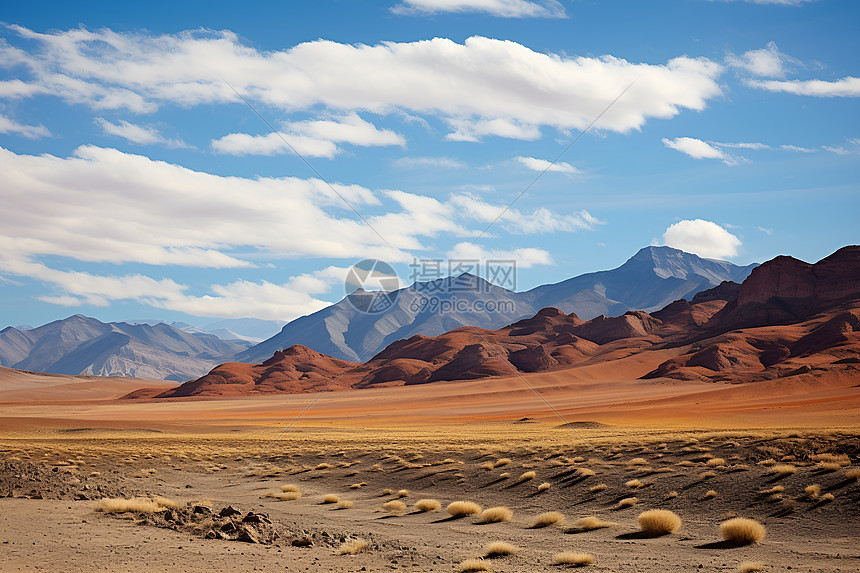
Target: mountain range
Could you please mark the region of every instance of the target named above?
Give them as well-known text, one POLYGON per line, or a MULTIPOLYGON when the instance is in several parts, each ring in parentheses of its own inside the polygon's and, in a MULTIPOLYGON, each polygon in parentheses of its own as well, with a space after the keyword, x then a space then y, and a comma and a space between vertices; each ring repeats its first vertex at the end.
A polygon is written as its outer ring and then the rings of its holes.
POLYGON ((340 360, 298 344, 279 351, 260 364, 226 363, 204 376, 166 391, 141 389, 128 398, 169 398, 195 396, 226 396, 302 392, 421 384, 501 376, 523 376, 537 372, 591 367, 623 360, 626 375, 634 378, 741 383, 795 376, 847 375, 856 378, 860 373, 860 246, 849 246, 814 264, 780 256, 755 268, 741 284, 727 281, 686 299, 677 300, 652 313, 639 310, 608 318, 601 316, 587 320, 551 307, 497 330, 464 326, 437 336, 416 335, 394 342, 364 364, 340 360))
POLYGON ((65 319, 52 322, 34 329, 24 330, 8 327, 0 331, 0 365, 21 370, 62 374, 131 377, 183 381, 200 376, 216 365, 230 359, 249 345, 239 340, 228 341, 206 333, 190 333, 163 323, 153 325, 118 322, 106 323, 78 314, 65 319))
POLYGON ((264 361, 280 350, 298 344, 340 360, 364 361, 395 341, 416 335, 435 336, 462 326, 472 326, 494 329, 533 315, 542 308, 553 307, 586 320, 602 315, 615 316, 630 310, 656 310, 675 300, 691 297, 697 293, 726 281, 742 282, 757 265, 738 266, 728 262, 704 258, 672 248, 651 246, 644 248, 618 268, 581 275, 558 283, 539 286, 525 292, 514 292, 468 274, 427 282, 419 282, 393 293, 391 306, 380 313, 362 313, 366 299, 376 295, 359 290, 335 304, 286 324, 278 334, 238 354, 236 361, 252 363, 264 361))

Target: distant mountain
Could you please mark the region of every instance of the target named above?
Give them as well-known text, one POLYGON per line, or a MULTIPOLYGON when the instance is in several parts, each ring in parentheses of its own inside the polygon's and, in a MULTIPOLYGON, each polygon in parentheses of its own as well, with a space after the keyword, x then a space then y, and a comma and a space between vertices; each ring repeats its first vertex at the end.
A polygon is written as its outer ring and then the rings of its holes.
POLYGON ((164 323, 189 333, 202 334, 212 334, 224 340, 240 340, 254 343, 258 343, 276 334, 287 322, 282 320, 269 320, 250 318, 242 318, 238 319, 224 319, 197 326, 184 322, 170 322, 158 319, 137 319, 124 321, 130 324, 146 324, 153 325, 164 323))
POLYGON ((8 327, 0 331, 0 365, 22 370, 77 375, 121 376, 182 381, 197 377, 246 348, 246 344, 222 340, 214 335, 202 333, 189 333, 163 323, 155 324, 104 323, 79 314, 29 330, 24 330, 8 327))
POLYGON ((553 308, 544 308, 534 316, 495 330, 465 326, 434 337, 417 335, 393 343, 364 364, 337 360, 298 344, 279 352, 261 364, 225 363, 201 378, 157 394, 153 389, 137 394, 144 397, 231 396, 324 391, 421 384, 582 368, 589 368, 588 380, 600 369, 616 369, 619 358, 633 357, 618 375, 644 379, 662 378, 733 383, 764 381, 797 376, 807 385, 840 378, 857 380, 860 375, 860 246, 848 246, 813 265, 788 257, 778 257, 760 266, 740 285, 725 281, 688 301, 680 298, 656 312, 630 311, 611 319, 600 316, 587 321, 553 308))
POLYGON ((542 308, 553 307, 587 320, 600 316, 618 316, 630 310, 656 310, 677 299, 690 298, 697 293, 726 281, 742 282, 756 265, 738 266, 728 262, 702 258, 670 247, 645 247, 617 269, 591 273, 519 293, 502 288, 468 274, 429 282, 418 282, 395 293, 393 306, 382 312, 369 314, 358 311, 363 300, 375 295, 359 291, 324 309, 286 324, 278 334, 237 355, 236 360, 249 363, 264 362, 277 351, 299 344, 337 359, 353 361, 365 361, 394 341, 416 335, 435 336, 461 326, 472 326, 494 329, 533 315, 542 308), (476 311, 476 304, 493 310, 476 311))

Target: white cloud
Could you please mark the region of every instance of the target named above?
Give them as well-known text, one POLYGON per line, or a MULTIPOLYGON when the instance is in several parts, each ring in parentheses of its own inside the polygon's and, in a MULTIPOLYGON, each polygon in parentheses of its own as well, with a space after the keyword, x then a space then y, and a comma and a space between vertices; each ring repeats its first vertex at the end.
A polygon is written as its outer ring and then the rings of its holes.
POLYGON ((283 126, 284 130, 277 133, 268 133, 264 135, 252 135, 240 133, 229 134, 211 142, 213 149, 219 152, 237 155, 270 155, 289 152, 290 146, 301 156, 331 158, 341 151, 337 144, 344 143, 360 146, 386 146, 395 145, 404 146, 406 142, 402 135, 387 129, 381 130, 371 123, 364 120, 355 113, 350 113, 336 119, 295 122, 286 122, 283 126))
POLYGON ((636 79, 630 90, 599 120, 598 129, 622 132, 641 128, 649 118, 671 119, 683 110, 703 110, 709 100, 721 94, 717 80, 724 67, 706 58, 677 57, 659 65, 629 62, 612 56, 582 57, 539 53, 515 42, 473 36, 461 44, 442 38, 407 43, 385 42, 375 45, 352 45, 322 40, 300 44, 283 51, 264 52, 241 43, 234 33, 200 30, 160 36, 79 29, 41 34, 19 26, 8 28, 27 39, 33 48, 25 52, 5 43, 0 45, 0 59, 19 66, 23 76, 0 84, 0 96, 19 98, 45 93, 98 109, 126 109, 138 113, 152 112, 161 104, 189 106, 237 101, 237 96, 221 77, 251 100, 289 112, 323 108, 333 113, 366 112, 381 114, 429 114, 440 118, 452 126, 451 140, 475 140, 487 135, 525 139, 539 138, 541 125, 563 130, 584 128, 636 79))
POLYGON ((530 170, 541 172, 547 171, 564 173, 569 175, 582 173, 581 171, 568 163, 559 161, 552 163, 548 160, 530 157, 518 156, 516 159, 530 170))
POLYGON ((530 213, 525 213, 513 208, 505 209, 505 205, 493 205, 468 194, 451 195, 449 202, 454 207, 456 212, 473 219, 487 223, 496 221, 509 232, 528 234, 536 233, 573 232, 580 230, 591 230, 602 222, 585 210, 569 215, 562 215, 541 207, 530 213))
POLYGON ((42 125, 34 126, 22 124, 5 116, 0 115, 0 133, 9 134, 17 134, 29 139, 36 139, 51 136, 50 131, 42 125))
POLYGON ((663 144, 668 148, 674 149, 696 159, 720 159, 729 165, 735 162, 725 152, 704 141, 698 139, 686 137, 679 137, 672 140, 665 138, 662 139, 663 144))
POLYGON ((487 249, 481 245, 470 242, 462 242, 455 245, 447 254, 448 260, 477 260, 481 261, 494 260, 515 260, 518 268, 529 268, 536 265, 546 265, 553 264, 552 258, 547 251, 535 248, 519 248, 511 250, 501 250, 487 249))
MULTIPOLYGON (((740 0, 748 3, 752 3, 764 5, 796 6, 800 6, 806 3, 810 3, 818 0, 740 0)), ((737 0, 717 0, 715 1, 730 2, 737 0)))
POLYGON ((757 229, 762 232, 768 235, 772 235, 773 233, 773 229, 766 228, 761 226, 757 226, 757 229))
POLYGON ((768 145, 763 143, 755 142, 737 142, 733 143, 717 142, 708 142, 712 145, 720 147, 731 148, 755 150, 766 150, 773 149, 768 145))
POLYGON ((789 81, 771 80, 749 80, 745 83, 751 87, 776 92, 815 97, 860 97, 860 78, 849 76, 835 81, 817 80, 793 80, 789 81))
POLYGON ((465 169, 469 166, 464 162, 460 160, 447 157, 403 157, 394 161, 395 165, 402 168, 421 167, 441 168, 450 169, 465 169))
POLYGON ((122 120, 118 123, 112 123, 102 118, 95 118, 95 122, 102 130, 105 134, 118 136, 123 138, 132 143, 143 145, 162 144, 172 148, 176 148, 189 147, 183 141, 176 139, 168 139, 161 135, 157 129, 151 126, 137 125, 122 120))
POLYGON ((401 4, 392 7, 392 12, 400 14, 429 14, 451 12, 484 12, 498 17, 511 18, 540 17, 545 18, 565 18, 566 14, 563 6, 556 0, 531 1, 527 0, 403 0, 401 4))
POLYGON ((727 56, 726 61, 728 65, 741 69, 755 76, 773 78, 785 77, 787 64, 801 64, 798 60, 780 52, 775 42, 769 42, 764 49, 750 50, 739 56, 732 54, 727 56))
POLYGON ((780 148, 787 151, 797 152, 804 153, 813 153, 817 150, 810 148, 802 147, 788 144, 786 145, 781 145, 780 148))
POLYGON ((682 220, 668 227, 662 237, 663 243, 668 246, 709 258, 723 259, 736 256, 742 243, 738 238, 716 223, 700 219, 682 220))

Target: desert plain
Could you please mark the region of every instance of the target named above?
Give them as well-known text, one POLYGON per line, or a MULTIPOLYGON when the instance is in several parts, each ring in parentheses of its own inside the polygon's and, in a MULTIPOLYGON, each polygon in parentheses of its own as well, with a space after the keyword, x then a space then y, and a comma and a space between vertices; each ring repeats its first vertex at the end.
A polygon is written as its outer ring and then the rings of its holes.
POLYGON ((638 354, 590 367, 449 383, 272 396, 170 400, 116 400, 140 380, 80 380, 3 370, 4 387, 10 388, 0 409, 0 571, 555 571, 577 566, 596 571, 855 571, 860 568, 859 485, 856 463, 860 442, 860 389, 853 363, 824 377, 811 373, 751 384, 633 379, 630 373, 647 367, 638 354), (755 520, 766 528, 766 535, 752 544, 725 540, 719 525, 735 517, 755 520), (638 516, 648 510, 670 510, 682 520, 668 533, 641 529, 638 516), (87 384, 85 399, 69 400, 68 384, 87 384))

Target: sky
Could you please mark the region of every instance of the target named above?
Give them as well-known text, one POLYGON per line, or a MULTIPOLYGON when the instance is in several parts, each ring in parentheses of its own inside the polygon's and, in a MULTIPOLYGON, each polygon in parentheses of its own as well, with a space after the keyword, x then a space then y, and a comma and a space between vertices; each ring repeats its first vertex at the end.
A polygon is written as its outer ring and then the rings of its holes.
POLYGON ((478 261, 477 272, 493 261, 515 261, 517 291, 620 265, 642 247, 663 244, 742 265, 788 254, 812 263, 857 240, 860 197, 860 3, 853 0, 667 0, 663 2, 559 0, 322 0, 315 2, 213 2, 3 2, 0 11, 0 325, 41 324, 80 312, 106 321, 153 318, 201 324, 216 318, 294 319, 342 299, 350 266, 370 257, 391 263, 404 285, 426 278, 427 262, 478 261))

